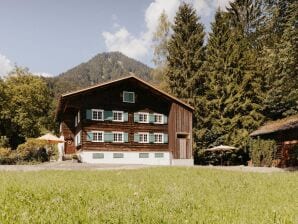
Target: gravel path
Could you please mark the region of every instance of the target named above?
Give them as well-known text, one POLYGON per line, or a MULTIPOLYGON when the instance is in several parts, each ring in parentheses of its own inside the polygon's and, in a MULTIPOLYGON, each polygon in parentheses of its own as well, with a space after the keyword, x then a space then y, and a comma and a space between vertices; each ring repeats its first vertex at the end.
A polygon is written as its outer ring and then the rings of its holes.
MULTIPOLYGON (((0 165, 0 171, 30 171, 53 170, 109 170, 130 169, 136 169, 153 167, 157 167, 159 166, 142 165, 138 165, 116 164, 96 164, 78 163, 70 161, 65 161, 61 162, 50 162, 41 164, 33 165, 0 165)), ((272 167, 259 167, 237 166, 194 166, 195 168, 210 169, 215 169, 233 171, 251 172, 266 173, 278 172, 293 171, 298 171, 298 168, 294 168, 284 169, 272 167)))

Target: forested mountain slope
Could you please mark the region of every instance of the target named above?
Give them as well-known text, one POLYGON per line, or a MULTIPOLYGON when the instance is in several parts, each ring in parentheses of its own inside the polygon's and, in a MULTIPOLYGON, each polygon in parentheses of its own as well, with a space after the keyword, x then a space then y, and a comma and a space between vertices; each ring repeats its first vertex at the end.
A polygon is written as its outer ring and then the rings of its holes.
POLYGON ((151 81, 151 68, 144 64, 140 62, 126 56, 119 52, 111 52, 107 53, 102 53, 98 54, 88 61, 77 66, 53 78, 48 78, 47 81, 54 94, 57 96, 63 93, 83 88, 92 85, 115 79, 126 76, 132 73, 141 78, 147 81, 151 81))

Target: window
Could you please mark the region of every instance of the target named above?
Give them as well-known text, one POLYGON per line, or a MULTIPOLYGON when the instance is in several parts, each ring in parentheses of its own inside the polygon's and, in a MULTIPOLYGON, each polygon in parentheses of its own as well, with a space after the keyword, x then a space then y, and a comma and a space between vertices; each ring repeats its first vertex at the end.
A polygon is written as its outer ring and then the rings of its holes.
POLYGON ((123 122, 124 120, 123 111, 113 111, 113 121, 123 122))
POLYGON ((79 124, 80 120, 80 112, 79 110, 75 117, 75 127, 79 124))
POLYGON ((62 133, 63 127, 63 125, 61 121, 59 128, 61 134, 62 133))
POLYGON ((124 132, 113 132, 113 142, 117 142, 121 143, 124 142, 123 133, 124 132))
POLYGON ((113 153, 113 158, 124 158, 124 154, 122 153, 113 153))
POLYGON ((140 143, 149 143, 149 133, 138 133, 139 139, 138 143, 139 142, 140 143))
POLYGON ((139 153, 139 158, 149 158, 149 153, 139 153))
POLYGON ((103 110, 95 109, 93 109, 91 110, 92 114, 92 120, 103 121, 103 110))
POLYGON ((93 159, 103 159, 104 157, 104 153, 93 153, 92 156, 93 159))
POLYGON ((159 124, 163 124, 163 115, 161 114, 154 114, 154 123, 159 124))
POLYGON ((163 143, 163 134, 161 133, 154 133, 154 143, 163 143))
POLYGON ((142 123, 149 123, 149 113, 145 113, 139 112, 139 122, 142 123))
POLYGON ((164 158, 164 153, 155 153, 155 158, 164 158))
POLYGON ((103 142, 104 138, 103 139, 104 133, 103 131, 95 131, 91 133, 93 133, 92 141, 95 142, 103 142))
POLYGON ((123 91, 123 102, 130 103, 135 103, 135 93, 133 92, 123 91))
POLYGON ((81 145, 81 130, 80 133, 79 131, 75 137, 75 146, 77 146, 81 145))

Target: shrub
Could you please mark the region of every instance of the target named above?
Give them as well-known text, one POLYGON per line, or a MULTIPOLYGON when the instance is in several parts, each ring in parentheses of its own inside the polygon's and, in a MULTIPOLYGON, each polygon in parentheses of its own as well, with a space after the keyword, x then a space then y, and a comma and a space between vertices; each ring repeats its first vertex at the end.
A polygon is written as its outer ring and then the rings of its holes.
POLYGON ((41 162, 49 161, 50 159, 51 151, 49 150, 50 153, 48 153, 48 149, 50 148, 46 141, 42 140, 32 139, 28 139, 27 142, 24 143, 18 146, 17 151, 18 156, 21 161, 32 162, 32 161, 41 162))
POLYGON ((12 165, 17 163, 18 159, 18 157, 15 151, 13 151, 8 148, 0 148, 0 165, 12 165))
POLYGON ((0 148, 3 147, 4 148, 9 147, 9 139, 5 136, 0 136, 0 148))
POLYGON ((252 160, 253 165, 256 166, 272 166, 273 157, 275 156, 277 150, 277 146, 275 141, 273 140, 263 140, 258 138, 258 139, 251 140, 249 149, 250 151, 250 156, 252 160))

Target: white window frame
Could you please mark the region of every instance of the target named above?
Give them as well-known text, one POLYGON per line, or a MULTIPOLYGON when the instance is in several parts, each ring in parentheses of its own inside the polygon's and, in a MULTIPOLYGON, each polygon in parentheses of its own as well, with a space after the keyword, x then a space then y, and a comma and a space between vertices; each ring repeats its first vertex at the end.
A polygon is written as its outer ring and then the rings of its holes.
POLYGON ((159 144, 165 143, 164 142, 164 134, 162 133, 153 133, 154 139, 154 143, 159 144), (161 135, 162 137, 161 136, 161 141, 156 141, 155 137, 157 135, 161 135))
POLYGON ((138 112, 139 119, 139 123, 149 123, 149 113, 147 112, 138 112), (140 119, 140 115, 146 115, 147 117, 147 121, 141 121, 140 119))
POLYGON ((79 110, 75 117, 75 127, 77 127, 78 123, 79 125, 80 119, 80 112, 79 110))
POLYGON ((91 119, 97 121, 103 121, 104 119, 104 110, 98 109, 91 109, 91 119), (93 112, 102 113, 102 118, 100 119, 94 119, 93 114, 93 112))
POLYGON ((113 121, 116 122, 124 122, 124 111, 116 111, 114 110, 112 111, 113 115, 113 121), (121 114, 122 119, 120 120, 115 120, 114 117, 114 113, 121 113, 122 115, 121 114))
POLYGON ((127 91, 123 91, 123 102, 128 103, 135 103, 135 92, 127 91), (126 92, 128 94, 132 93, 133 95, 133 102, 125 101, 125 97, 124 97, 126 92))
POLYGON ((62 133, 63 128, 63 124, 64 123, 60 122, 59 129, 60 133, 62 133))
POLYGON ((149 143, 149 132, 139 132, 138 135, 138 139, 139 137, 138 142, 139 143, 149 143), (144 141, 144 136, 141 142, 141 135, 147 135, 147 141, 144 141))
POLYGON ((75 146, 77 146, 81 145, 81 131, 79 131, 75 136, 75 146))
POLYGON ((124 132, 112 132, 113 134, 113 143, 124 143, 124 132), (119 141, 117 136, 117 140, 115 142, 114 134, 118 134, 116 135, 121 134, 122 135, 122 139, 123 140, 119 141))
POLYGON ((154 124, 163 124, 164 122, 164 118, 163 114, 157 113, 153 113, 154 119, 154 124), (155 116, 161 116, 161 122, 156 122, 155 120, 155 116))
POLYGON ((104 131, 92 131, 92 142, 104 142, 104 131), (102 134, 102 139, 100 140, 98 140, 98 136, 96 141, 95 139, 94 141, 94 136, 95 132, 97 135, 100 133, 102 134))
POLYGON ((80 111, 78 111, 77 116, 77 124, 81 123, 80 122, 80 111))

